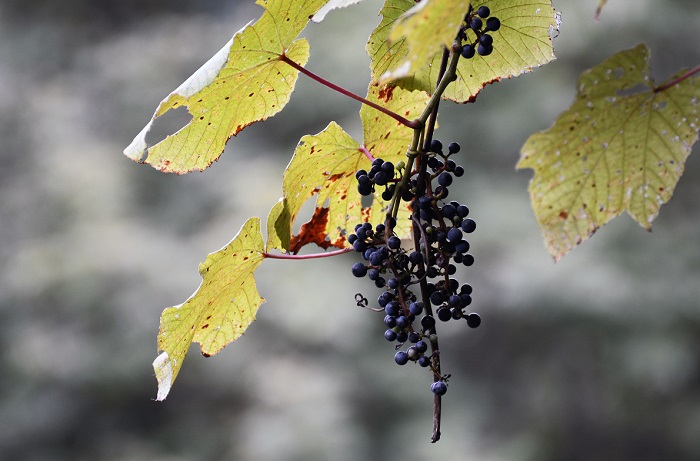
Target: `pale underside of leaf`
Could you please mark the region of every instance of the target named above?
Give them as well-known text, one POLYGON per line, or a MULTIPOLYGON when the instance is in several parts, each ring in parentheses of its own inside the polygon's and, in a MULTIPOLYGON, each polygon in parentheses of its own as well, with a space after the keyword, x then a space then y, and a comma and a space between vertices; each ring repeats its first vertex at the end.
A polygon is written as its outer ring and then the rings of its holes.
POLYGON ((362 0, 330 0, 311 18, 314 22, 318 23, 322 22, 327 14, 331 11, 335 9, 342 8, 358 3, 362 0))
MULTIPOLYGON (((501 29, 491 33, 494 39, 494 50, 491 55, 484 57, 477 55, 471 59, 460 59, 457 70, 457 80, 447 87, 442 98, 460 102, 472 101, 485 85, 530 71, 535 67, 543 65, 554 59, 552 40, 558 33, 559 15, 553 10, 550 0, 496 0, 471 2, 475 9, 486 4, 491 10, 491 15, 501 19, 501 29)), ((406 89, 432 92, 436 85, 442 56, 442 48, 430 56, 426 64, 418 68, 416 72, 408 72, 407 59, 411 50, 405 40, 387 41, 389 31, 394 20, 414 3, 409 0, 388 0, 382 11, 383 20, 369 39, 367 50, 372 60, 371 64, 373 81, 390 81, 406 89)), ((468 35, 471 41, 476 37, 469 30, 468 35)))
POLYGON ((191 343, 199 343, 203 355, 210 356, 217 353, 228 344, 239 338, 254 320, 258 308, 264 301, 258 293, 253 273, 264 258, 264 251, 259 218, 250 218, 227 246, 209 255, 199 268, 202 279, 202 283, 192 296, 181 305, 165 309, 162 313, 158 338, 158 349, 162 352, 153 363, 159 387, 157 400, 164 400, 179 371, 191 343))
POLYGON ((633 49, 617 53, 598 66, 583 73, 579 81, 577 98, 569 109, 559 117, 549 130, 535 134, 528 139, 522 149, 518 168, 531 168, 536 171, 529 187, 533 207, 549 251, 556 260, 591 236, 598 228, 625 211, 643 227, 649 230, 661 206, 669 200, 684 168, 685 161, 697 139, 700 116, 700 84, 697 79, 688 79, 657 93, 649 76, 647 47, 640 45, 633 49))
POLYGON ((227 141, 247 126, 276 114, 288 103, 299 73, 280 59, 283 54, 300 65, 306 64, 309 54, 308 44, 305 39, 294 40, 307 24, 310 18, 325 2, 321 0, 302 0, 291 2, 281 0, 259 1, 266 9, 258 21, 243 28, 211 59, 181 86, 162 101, 151 120, 124 151, 126 155, 136 161, 149 164, 162 171, 180 173, 205 169, 221 155, 227 141), (186 126, 153 146, 147 146, 146 137, 157 118, 180 107, 186 107, 191 118, 186 126))

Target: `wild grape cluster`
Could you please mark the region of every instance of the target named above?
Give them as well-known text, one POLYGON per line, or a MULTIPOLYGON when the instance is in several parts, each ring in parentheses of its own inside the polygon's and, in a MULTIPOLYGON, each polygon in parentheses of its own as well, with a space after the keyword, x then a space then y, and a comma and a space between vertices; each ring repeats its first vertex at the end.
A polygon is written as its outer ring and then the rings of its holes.
POLYGON ((491 54, 493 50, 493 36, 488 32, 494 32, 500 29, 501 23, 497 17, 490 16, 490 9, 486 6, 481 6, 475 12, 470 5, 469 11, 465 16, 463 25, 458 34, 458 39, 462 47, 461 54, 463 58, 470 59, 477 53, 481 56, 487 56, 491 54))
POLYGON ((430 389, 438 396, 447 392, 446 377, 439 374, 439 351, 437 347, 436 319, 443 322, 464 319, 469 327, 476 328, 482 323, 479 315, 465 310, 471 303, 472 288, 468 283, 461 284, 454 277, 458 265, 471 266, 474 262, 466 236, 476 229, 476 222, 468 217, 470 208, 455 201, 448 201, 449 190, 454 178, 463 176, 465 170, 449 157, 461 150, 459 144, 452 142, 444 153, 441 141, 433 140, 428 151, 420 154, 419 168, 414 171, 404 172, 406 165, 402 162, 395 167, 391 162, 375 159, 369 171, 361 170, 356 173, 360 195, 379 193, 386 200, 402 200, 410 203, 413 213, 412 219, 416 242, 410 250, 395 233, 396 220, 389 215, 384 223, 375 227, 369 223, 358 224, 347 240, 364 261, 353 264, 352 273, 357 277, 368 277, 376 287, 386 289, 377 299, 378 311, 384 312, 385 339, 396 344, 395 362, 401 366, 414 361, 421 367, 430 368, 436 377, 430 389), (403 175, 410 180, 402 183, 403 175))

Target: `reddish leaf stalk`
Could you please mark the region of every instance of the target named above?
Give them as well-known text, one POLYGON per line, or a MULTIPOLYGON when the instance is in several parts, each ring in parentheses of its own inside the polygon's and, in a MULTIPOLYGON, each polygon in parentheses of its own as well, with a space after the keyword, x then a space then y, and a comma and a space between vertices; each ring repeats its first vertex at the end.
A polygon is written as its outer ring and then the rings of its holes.
POLYGON ((335 256, 347 253, 353 251, 353 248, 344 248, 337 250, 328 252, 309 254, 302 255, 292 254, 275 254, 264 252, 263 255, 264 258, 274 259, 295 260, 317 259, 335 256))
POLYGON ((421 124, 418 120, 411 121, 388 109, 366 99, 327 80, 317 75, 298 64, 283 54, 280 56, 280 60, 288 64, 300 72, 314 80, 346 96, 356 100, 381 112, 389 116, 406 126, 413 129, 420 128, 421 124))
POLYGON ((669 88, 678 84, 697 73, 700 72, 700 66, 697 67, 670 81, 655 88, 654 89, 654 93, 658 93, 664 91, 669 88))

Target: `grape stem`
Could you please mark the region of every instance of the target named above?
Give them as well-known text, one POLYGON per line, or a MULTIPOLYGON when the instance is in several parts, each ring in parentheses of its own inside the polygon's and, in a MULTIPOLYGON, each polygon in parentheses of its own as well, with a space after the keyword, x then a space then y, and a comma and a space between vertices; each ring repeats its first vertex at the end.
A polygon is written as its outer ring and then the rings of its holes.
POLYGON ((700 66, 698 66, 686 72, 680 76, 674 79, 659 86, 654 88, 654 93, 658 93, 670 88, 678 84, 697 73, 700 72, 700 66))
POLYGON ((323 85, 346 96, 358 101, 383 113, 391 117, 400 123, 412 129, 418 129, 422 127, 422 123, 417 120, 409 120, 394 112, 335 84, 327 80, 308 70, 287 57, 287 56, 283 54, 279 57, 281 61, 286 63, 305 75, 323 85))
POLYGON ((335 256, 353 251, 353 248, 349 247, 333 251, 320 253, 308 254, 303 255, 293 254, 276 254, 264 252, 262 254, 264 258, 274 259, 295 260, 318 259, 322 258, 335 256))

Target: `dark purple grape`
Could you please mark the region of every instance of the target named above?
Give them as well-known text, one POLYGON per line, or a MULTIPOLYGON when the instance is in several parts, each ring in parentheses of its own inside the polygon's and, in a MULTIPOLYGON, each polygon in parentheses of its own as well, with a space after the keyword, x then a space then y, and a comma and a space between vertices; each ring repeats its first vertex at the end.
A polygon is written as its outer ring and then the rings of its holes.
POLYGON ((397 351, 395 355, 395 362, 400 365, 405 365, 408 361, 409 360, 408 355, 405 351, 397 351))
POLYGON ((441 321, 445 322, 450 320, 451 318, 451 313, 449 308, 445 307, 442 307, 437 310, 437 316, 441 321))
POLYGON ((442 381, 436 381, 438 382, 434 382, 431 386, 431 391, 436 395, 441 396, 446 394, 447 390, 447 385, 442 381))
POLYGON ((389 330, 386 330, 384 335, 385 339, 392 342, 396 340, 397 335, 396 332, 391 329, 387 329, 389 330))
POLYGON ((388 328, 392 328, 396 326, 396 319, 394 316, 386 315, 384 319, 384 323, 388 328))
POLYGON ((367 274, 367 269, 365 265, 359 262, 355 263, 352 267, 352 272, 355 277, 363 277, 367 274))
POLYGON ((435 324, 435 320, 433 316, 429 315, 426 315, 421 318, 421 325, 425 330, 433 328, 435 324))
POLYGON ((417 360, 418 364, 422 367, 428 367, 430 364, 430 358, 426 356, 422 356, 417 360))
POLYGON ((461 54, 463 58, 468 59, 470 59, 474 57, 475 53, 475 48, 472 44, 468 44, 464 46, 463 46, 461 54))
POLYGON ((387 244, 389 248, 394 250, 399 249, 401 245, 401 241, 399 237, 395 236, 392 236, 388 239, 387 244))
POLYGON ((452 184, 452 176, 450 173, 446 172, 442 172, 438 177, 438 182, 441 186, 446 187, 452 184))
POLYGON ((486 6, 482 6, 477 9, 477 15, 482 18, 485 19, 489 17, 490 13, 490 9, 486 6))
POLYGON ((493 50, 493 46, 491 45, 485 46, 487 45, 479 44, 477 48, 477 53, 481 56, 487 56, 491 54, 493 50))
POLYGON ((483 20, 477 17, 474 17, 470 22, 470 28, 475 31, 480 31, 483 25, 483 20))
POLYGON ((462 234, 463 235, 461 230, 457 228, 452 228, 448 231, 447 236, 447 240, 453 243, 457 243, 458 241, 459 243, 462 238, 462 234))
POLYGON ((479 43, 484 46, 487 47, 491 47, 493 43, 493 37, 488 34, 484 34, 479 37, 479 43))
POLYGON ((496 31, 500 29, 501 24, 500 20, 496 17, 490 17, 486 22, 486 29, 489 31, 496 31))
POLYGON ((448 151, 452 154, 458 153, 460 151, 461 147, 457 142, 453 142, 448 145, 448 151))
POLYGON ((416 342, 415 346, 419 353, 424 353, 427 351, 428 347, 428 346, 424 341, 420 340, 416 342))
POLYGON ((461 227, 464 233, 473 233, 476 228, 476 224, 474 220, 470 219, 464 219, 462 222, 461 227))
POLYGON ((470 328, 477 328, 480 326, 481 322, 480 316, 476 313, 471 313, 465 318, 467 319, 467 323, 470 328))
POLYGON ((423 311, 423 304, 420 302, 414 302, 409 305, 409 310, 411 314, 416 315, 420 315, 423 311))

